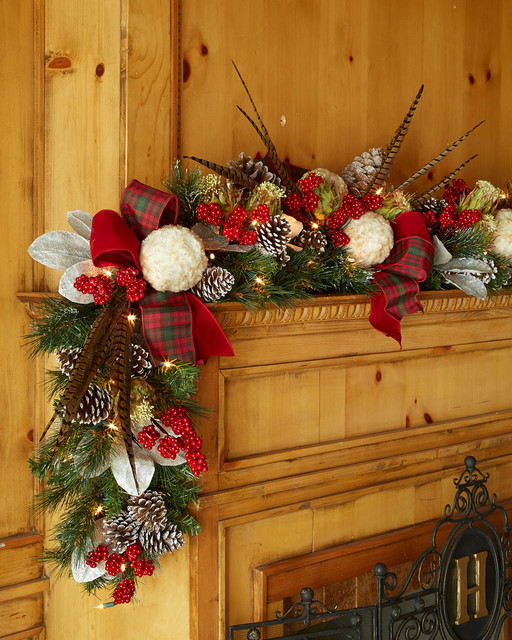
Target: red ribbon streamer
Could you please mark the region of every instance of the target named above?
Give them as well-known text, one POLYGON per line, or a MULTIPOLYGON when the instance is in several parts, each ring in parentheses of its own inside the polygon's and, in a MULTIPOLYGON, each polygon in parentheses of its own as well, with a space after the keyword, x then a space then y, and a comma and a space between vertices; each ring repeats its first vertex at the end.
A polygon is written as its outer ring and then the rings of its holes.
POLYGON ((372 326, 386 335, 395 339, 401 347, 401 334, 400 321, 405 314, 424 310, 416 297, 419 290, 419 283, 424 281, 431 271, 434 249, 422 214, 415 211, 408 211, 398 215, 393 224, 395 242, 390 255, 385 262, 375 268, 374 281, 380 290, 371 297, 371 311, 369 319, 372 326))

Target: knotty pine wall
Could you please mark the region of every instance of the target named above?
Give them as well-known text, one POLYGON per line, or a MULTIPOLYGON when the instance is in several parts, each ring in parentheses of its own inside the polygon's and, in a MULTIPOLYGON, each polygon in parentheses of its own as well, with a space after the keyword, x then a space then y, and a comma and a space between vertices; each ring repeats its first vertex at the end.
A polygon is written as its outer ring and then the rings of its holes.
POLYGON ((358 0, 181 0, 89 0, 21 0, 0 3, 0 60, 2 131, 0 178, 3 198, 1 301, 3 306, 0 342, 3 415, 0 453, 0 556, 0 637, 93 639, 163 637, 178 640, 188 637, 188 548, 162 562, 162 575, 140 590, 143 605, 98 612, 93 599, 82 597, 80 587, 70 581, 52 582, 45 609, 46 631, 39 632, 43 621, 42 594, 49 586, 36 559, 44 524, 34 520, 29 510, 34 488, 25 460, 44 420, 43 392, 38 382, 40 368, 24 360, 20 337, 27 329, 27 316, 15 298, 16 291, 56 289, 57 276, 30 263, 25 249, 43 231, 66 228, 66 211, 80 208, 93 213, 103 207, 117 207, 120 191, 134 177, 158 187, 176 151, 224 162, 244 150, 250 154, 262 147, 234 105, 251 108, 230 63, 235 60, 245 78, 280 153, 305 167, 326 166, 338 172, 359 152, 388 141, 421 83, 425 83, 424 97, 393 175, 395 184, 484 117, 487 122, 424 182, 432 182, 474 153, 480 155, 463 174, 469 182, 483 177, 503 186, 511 176, 509 100, 512 96, 510 34, 512 30, 512 7, 507 0, 358 0))

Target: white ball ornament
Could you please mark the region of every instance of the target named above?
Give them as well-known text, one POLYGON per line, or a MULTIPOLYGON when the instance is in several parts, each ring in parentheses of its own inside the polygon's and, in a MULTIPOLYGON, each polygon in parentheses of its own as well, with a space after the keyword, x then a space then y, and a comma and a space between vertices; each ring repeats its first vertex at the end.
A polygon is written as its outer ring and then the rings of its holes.
POLYGON ((350 239, 350 242, 345 246, 356 265, 363 267, 369 267, 381 263, 389 256, 394 244, 394 240, 393 231, 390 222, 381 215, 374 212, 367 212, 358 219, 351 220, 343 230, 350 239))
POLYGON ((166 225, 150 233, 142 242, 139 257, 144 278, 156 291, 167 291, 176 293, 187 290, 199 282, 207 265, 207 260, 202 242, 190 229, 177 225, 166 225))
POLYGON ((512 210, 508 209, 502 209, 495 216, 497 227, 494 240, 490 248, 498 255, 507 259, 512 259, 512 210))

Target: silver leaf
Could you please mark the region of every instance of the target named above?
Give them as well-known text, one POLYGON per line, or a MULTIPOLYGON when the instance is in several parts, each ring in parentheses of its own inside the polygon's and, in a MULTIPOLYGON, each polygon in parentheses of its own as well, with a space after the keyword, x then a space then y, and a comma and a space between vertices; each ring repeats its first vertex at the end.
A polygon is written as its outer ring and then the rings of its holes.
POLYGON ((444 264, 436 266, 439 271, 472 271, 476 273, 492 273, 493 271, 491 266, 483 260, 479 259, 462 257, 463 258, 453 259, 444 264))
POLYGON ((28 249, 29 253, 33 259, 48 267, 56 269, 65 270, 78 262, 91 259, 89 242, 84 238, 74 233, 66 231, 53 231, 44 234, 35 239, 28 249))
POLYGON ((249 252, 253 247, 253 245, 237 245, 239 244, 230 245, 226 238, 223 236, 214 232, 212 228, 201 223, 196 223, 191 229, 192 232, 202 240, 205 250, 212 251, 249 252))
POLYGON ((73 577, 77 583, 83 583, 91 581, 106 574, 105 561, 100 562, 95 568, 88 566, 85 561, 86 555, 100 544, 104 544, 103 527, 103 518, 95 523, 94 536, 93 540, 88 540, 81 551, 78 547, 73 550, 71 561, 71 568, 73 577))
POLYGON ((481 280, 470 275, 447 273, 443 273, 444 278, 466 293, 483 300, 487 297, 487 289, 481 280))
POLYGON ((144 454, 138 446, 133 447, 135 462, 135 472, 137 479, 136 484, 124 443, 120 443, 113 452, 110 459, 111 470, 119 486, 129 494, 134 496, 141 495, 148 487, 154 474, 155 465, 152 459, 144 454))
POLYGON ((102 269, 94 266, 92 260, 87 260, 77 263, 66 269, 59 282, 59 293, 64 297, 73 302, 81 304, 91 304, 94 300, 92 294, 85 294, 78 291, 74 286, 74 282, 80 275, 84 274, 88 276, 94 276, 103 273, 102 269))
POLYGON ((433 265, 436 266, 447 262, 452 259, 452 255, 446 248, 435 234, 432 239, 435 250, 433 260, 433 265))
POLYGON ((85 211, 79 210, 74 211, 67 212, 67 217, 68 223, 73 229, 77 233, 82 237, 88 240, 90 239, 93 216, 85 211))

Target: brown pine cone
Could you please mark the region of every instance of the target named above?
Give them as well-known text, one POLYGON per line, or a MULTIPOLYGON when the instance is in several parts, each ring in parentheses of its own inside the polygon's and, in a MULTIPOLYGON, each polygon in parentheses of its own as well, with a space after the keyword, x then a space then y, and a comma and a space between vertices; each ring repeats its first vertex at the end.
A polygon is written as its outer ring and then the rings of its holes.
POLYGON ((139 542, 148 554, 154 556, 159 556, 165 553, 169 553, 182 547, 184 543, 183 535, 176 525, 171 524, 161 531, 149 531, 141 527, 139 534, 139 542))
POLYGON ((228 270, 218 267, 207 267, 203 273, 201 280, 189 290, 205 302, 210 302, 219 300, 227 294, 233 287, 235 280, 234 276, 228 270))
POLYGON ((305 249, 313 249, 317 256, 323 254, 327 246, 327 238, 322 232, 316 229, 304 230, 299 234, 295 240, 295 244, 305 249))
POLYGON ((153 365, 148 351, 140 345, 132 345, 132 377, 146 377, 152 369, 153 365))
POLYGON ((259 183, 266 182, 270 182, 279 186, 281 182, 280 178, 268 170, 268 167, 261 161, 256 161, 250 156, 246 156, 244 152, 239 154, 239 159, 235 161, 231 160, 227 163, 230 167, 241 170, 245 174, 254 180, 259 183))
POLYGON ((129 498, 127 510, 130 515, 141 527, 144 531, 151 532, 157 532, 165 530, 168 524, 166 507, 161 494, 158 491, 148 490, 139 496, 133 496, 129 498))
MULTIPOLYGON (((356 156, 352 162, 343 170, 342 176, 350 192, 358 198, 362 198, 367 192, 369 187, 383 162, 385 155, 385 147, 379 148, 372 148, 368 151, 361 154, 361 156, 356 156)), ((386 174, 382 179, 388 178, 386 174)))
POLYGON ((70 376, 72 371, 81 352, 81 348, 60 348, 56 353, 56 357, 59 364, 60 370, 68 376, 70 376))
POLYGON ((292 230, 290 222, 280 215, 272 217, 268 222, 257 226, 258 237, 258 241, 256 245, 263 253, 276 257, 282 254, 290 237, 292 230))
POLYGON ((128 512, 123 512, 119 515, 111 520, 105 520, 103 524, 104 534, 105 540, 107 544, 111 544, 114 552, 121 554, 125 552, 128 546, 138 541, 138 536, 140 528, 140 524, 135 521, 128 512))
POLYGON ((105 420, 109 417, 112 407, 112 398, 108 391, 93 383, 90 384, 74 417, 74 421, 80 424, 97 424, 103 420, 105 420))

